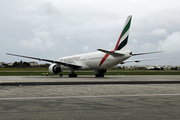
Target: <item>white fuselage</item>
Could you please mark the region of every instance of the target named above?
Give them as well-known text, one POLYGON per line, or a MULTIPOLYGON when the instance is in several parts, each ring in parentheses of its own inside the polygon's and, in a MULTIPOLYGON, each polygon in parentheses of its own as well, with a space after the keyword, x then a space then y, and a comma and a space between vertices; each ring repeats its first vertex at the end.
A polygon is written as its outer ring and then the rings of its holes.
MULTIPOLYGON (((110 55, 105 59, 102 65, 100 65, 100 63, 103 58, 106 54, 107 53, 99 52, 95 52, 83 54, 76 55, 64 57, 58 59, 58 61, 63 62, 65 62, 81 66, 80 70, 88 70, 105 69, 112 68, 114 66, 122 62, 132 56, 130 54, 131 51, 127 50, 124 51, 122 51, 120 52, 125 54, 123 55, 121 55, 117 57, 114 57, 110 55)), ((62 70, 68 70, 71 68, 61 65, 62 70)))

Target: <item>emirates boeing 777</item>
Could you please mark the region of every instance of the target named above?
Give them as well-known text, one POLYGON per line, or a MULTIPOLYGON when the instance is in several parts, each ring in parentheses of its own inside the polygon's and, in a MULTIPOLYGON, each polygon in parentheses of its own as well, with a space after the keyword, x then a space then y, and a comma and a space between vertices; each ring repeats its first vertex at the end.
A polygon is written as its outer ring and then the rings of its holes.
MULTIPOLYGON (((48 69, 51 74, 59 74, 59 72, 61 77, 62 75, 62 71, 67 69, 71 70, 71 74, 69 74, 69 77, 77 77, 77 74, 74 73, 75 70, 94 70, 96 78, 97 77, 104 77, 104 73, 105 73, 107 69, 111 68, 119 64, 123 64, 127 62, 139 62, 142 60, 130 60, 128 61, 126 60, 132 56, 147 54, 162 52, 162 51, 149 52, 143 53, 133 54, 132 51, 129 50, 125 48, 127 44, 128 40, 130 27, 132 19, 132 15, 128 16, 123 29, 117 42, 113 50, 96 49, 99 51, 90 53, 76 55, 59 58, 58 60, 42 59, 43 58, 32 57, 14 54, 8 53, 5 54, 10 55, 27 58, 34 59, 41 61, 51 62, 52 63, 49 67, 48 69)), ((143 59, 146 60, 148 59, 143 59)))

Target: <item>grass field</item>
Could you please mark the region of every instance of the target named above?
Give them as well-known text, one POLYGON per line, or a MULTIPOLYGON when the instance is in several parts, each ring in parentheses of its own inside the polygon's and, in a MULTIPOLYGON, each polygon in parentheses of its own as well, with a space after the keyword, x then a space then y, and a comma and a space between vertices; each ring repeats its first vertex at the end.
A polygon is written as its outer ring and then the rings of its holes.
MULTIPOLYGON (((104 74, 107 75, 180 75, 180 71, 168 70, 169 71, 159 70, 130 70, 114 69, 110 69, 104 74)), ((0 76, 33 76, 31 75, 36 76, 40 76, 43 74, 41 73, 46 73, 48 72, 48 68, 0 68, 0 76)), ((76 74, 81 75, 94 75, 94 71, 90 70, 86 71, 75 71, 76 74)), ((64 70, 63 75, 67 75, 70 74, 70 71, 65 71, 64 70)))

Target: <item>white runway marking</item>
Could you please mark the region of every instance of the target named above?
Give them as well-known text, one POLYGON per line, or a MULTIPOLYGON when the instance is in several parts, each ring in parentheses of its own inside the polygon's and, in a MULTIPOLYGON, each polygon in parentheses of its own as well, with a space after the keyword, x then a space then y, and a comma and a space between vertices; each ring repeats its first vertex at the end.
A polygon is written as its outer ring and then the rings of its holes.
POLYGON ((180 96, 180 94, 136 94, 134 95, 107 95, 93 96, 64 96, 50 97, 19 97, 5 98, 0 98, 0 100, 29 100, 44 99, 66 99, 70 98, 68 99, 79 98, 103 98, 118 97, 134 97, 149 96, 180 96))

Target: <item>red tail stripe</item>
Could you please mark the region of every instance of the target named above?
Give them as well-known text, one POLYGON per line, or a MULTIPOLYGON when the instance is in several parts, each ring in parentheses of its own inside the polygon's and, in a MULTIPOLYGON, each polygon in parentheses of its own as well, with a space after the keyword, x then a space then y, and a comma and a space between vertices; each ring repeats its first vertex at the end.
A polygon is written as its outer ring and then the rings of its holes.
POLYGON ((106 54, 102 59, 99 65, 100 67, 102 65, 109 55, 110 54, 106 54))
POLYGON ((122 32, 121 34, 115 47, 114 50, 118 50, 117 49, 119 45, 120 40, 122 36, 122 32))
MULTIPOLYGON (((99 65, 99 67, 102 65, 109 55, 110 54, 105 54, 105 55, 102 59, 99 65)), ((111 50, 112 53, 114 50, 111 50)))

